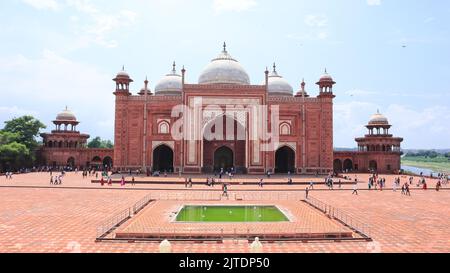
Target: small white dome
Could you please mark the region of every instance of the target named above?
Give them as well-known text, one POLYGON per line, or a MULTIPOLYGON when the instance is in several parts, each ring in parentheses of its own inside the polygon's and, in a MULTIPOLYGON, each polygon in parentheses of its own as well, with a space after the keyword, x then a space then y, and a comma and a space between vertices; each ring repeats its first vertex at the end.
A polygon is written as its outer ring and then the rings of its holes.
POLYGON ((326 69, 325 68, 325 72, 321 77, 319 81, 320 82, 334 82, 332 77, 330 77, 332 76, 328 74, 326 69))
POLYGON ((293 94, 293 88, 286 79, 279 75, 278 74, 276 70, 276 66, 274 64, 274 69, 268 77, 268 89, 269 95, 277 95, 292 96, 293 94))
POLYGON ((130 78, 129 74, 126 72, 124 66, 123 66, 121 71, 118 72, 116 76, 118 78, 130 78))
POLYGON ((77 120, 74 114, 66 107, 66 109, 59 113, 56 118, 57 121, 75 121, 77 120))
POLYGON ((182 91, 182 79, 181 75, 177 74, 175 67, 175 63, 174 62, 173 69, 170 74, 168 74, 159 81, 155 88, 155 91, 156 95, 179 95, 182 91))
POLYGON ((230 56, 226 50, 226 45, 224 45, 224 49, 219 56, 211 61, 204 70, 201 74, 199 78, 199 84, 229 84, 250 85, 250 78, 245 70, 237 60, 233 59, 231 55, 230 56))
POLYGON ((369 125, 389 125, 389 122, 387 118, 383 115, 379 113, 379 110, 376 114, 372 115, 372 116, 369 122, 369 125))

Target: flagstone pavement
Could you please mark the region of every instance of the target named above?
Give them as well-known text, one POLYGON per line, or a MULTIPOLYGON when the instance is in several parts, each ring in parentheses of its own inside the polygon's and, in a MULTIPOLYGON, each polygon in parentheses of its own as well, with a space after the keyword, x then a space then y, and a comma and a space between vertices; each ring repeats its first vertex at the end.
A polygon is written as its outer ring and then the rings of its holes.
MULTIPOLYGON (((167 189, 186 196, 200 190, 207 191, 212 190, 205 186, 199 186, 186 190, 183 185, 153 185, 100 187, 82 179, 81 175, 69 174, 64 180, 62 186, 49 186, 48 174, 15 175, 12 181, 7 181, 4 177, 0 177, 0 252, 103 252, 122 252, 126 253, 143 252, 158 252, 158 243, 137 243, 95 242, 97 228, 104 220, 133 205, 150 193, 166 193, 167 189)), ((305 243, 291 242, 263 243, 264 252, 284 253, 301 252, 342 252, 346 253, 353 252, 450 252, 450 192, 447 188, 438 192, 431 187, 427 190, 414 189, 409 197, 389 189, 382 191, 359 191, 359 195, 352 195, 351 186, 332 191, 319 186, 320 191, 314 190, 310 192, 311 196, 343 210, 353 217, 370 225, 373 242, 328 242, 322 241, 305 243)), ((205 253, 249 253, 249 243, 242 241, 226 241, 222 244, 182 242, 173 244, 173 252, 188 253, 198 252, 205 253)), ((278 190, 289 191, 303 190, 306 186, 273 185, 262 189, 270 193, 278 190)), ((254 196, 256 191, 262 191, 256 186, 232 186, 230 191, 239 190, 240 194, 254 196)), ((395 176, 386 176, 390 187, 395 176)), ((359 174, 357 179, 366 182, 365 175, 359 174)), ((361 182, 359 189, 365 189, 367 183, 361 182)), ((405 176, 401 181, 407 181, 405 176)))

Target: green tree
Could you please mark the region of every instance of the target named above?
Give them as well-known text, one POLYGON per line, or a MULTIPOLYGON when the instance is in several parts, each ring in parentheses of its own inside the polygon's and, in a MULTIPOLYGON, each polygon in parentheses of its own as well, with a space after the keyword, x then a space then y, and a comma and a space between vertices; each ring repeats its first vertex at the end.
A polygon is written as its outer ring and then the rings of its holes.
POLYGON ((88 144, 88 148, 99 148, 103 149, 108 148, 110 149, 114 147, 113 143, 109 140, 103 140, 99 137, 95 137, 95 138, 91 140, 88 144))
POLYGON ((7 170, 17 170, 23 167, 30 167, 34 165, 36 156, 35 153, 39 144, 36 139, 41 129, 46 128, 43 123, 31 116, 24 116, 22 117, 13 119, 5 122, 5 127, 0 132, 0 170, 4 171, 7 170))
POLYGON ((24 116, 22 117, 13 119, 5 122, 6 125, 2 131, 17 134, 18 136, 17 142, 26 146, 30 151, 34 151, 38 146, 38 142, 36 140, 36 136, 37 138, 41 129, 45 129, 47 127, 43 123, 31 116, 24 116))
POLYGON ((13 133, 0 130, 0 146, 3 145, 9 144, 10 143, 19 141, 19 136, 17 133, 13 133))
POLYGON ((13 169, 17 170, 21 167, 29 164, 31 158, 30 150, 23 144, 15 142, 11 142, 11 143, 0 145, 0 168, 2 172, 7 171, 13 169))
POLYGON ((99 137, 95 137, 95 138, 91 140, 88 144, 88 148, 100 148, 101 144, 101 138, 99 137))

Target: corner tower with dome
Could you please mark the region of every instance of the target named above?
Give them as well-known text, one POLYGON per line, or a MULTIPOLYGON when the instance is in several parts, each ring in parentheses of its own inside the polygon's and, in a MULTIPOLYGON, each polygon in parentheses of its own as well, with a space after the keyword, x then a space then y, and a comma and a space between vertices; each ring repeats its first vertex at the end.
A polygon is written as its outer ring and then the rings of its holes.
POLYGON ((369 133, 362 137, 355 139, 358 145, 357 151, 340 151, 335 152, 334 167, 335 172, 350 172, 354 171, 359 172, 390 173, 398 173, 401 169, 401 143, 403 142, 403 138, 395 137, 390 133, 391 126, 387 118, 378 111, 370 119, 366 127, 369 133))
POLYGON ((225 42, 217 57, 213 58, 199 74, 197 83, 187 83, 186 76, 190 72, 183 67, 179 73, 174 62, 171 71, 154 84, 144 80, 144 87, 131 91, 132 78, 123 68, 114 79, 116 86, 114 93, 116 98, 115 109, 115 132, 114 167, 119 170, 139 169, 180 173, 209 173, 232 170, 238 173, 261 174, 271 171, 273 173, 328 173, 333 170, 333 87, 335 83, 328 72, 318 80, 318 91, 306 90, 306 83, 299 78, 297 91, 279 72, 280 68, 274 65, 272 71, 262 68, 258 84, 253 83, 243 65, 230 54, 225 42), (191 119, 187 119, 182 128, 197 138, 181 139, 173 136, 172 131, 179 129, 177 123, 180 117, 172 117, 172 110, 179 105, 200 107, 200 114, 191 119), (279 124, 273 125, 269 118, 256 120, 246 109, 255 106, 267 106, 270 115, 276 113, 274 109, 278 107, 279 124), (271 149, 263 148, 268 140, 251 139, 250 135, 262 128, 269 132, 279 132, 279 139, 271 145, 271 149), (218 123, 223 125, 223 137, 208 138, 205 132, 216 133, 218 123), (230 106, 242 106, 244 110, 230 113, 224 110, 230 106), (243 132, 244 137, 237 137, 237 132, 243 132))
POLYGON ((76 168, 80 170, 94 167, 100 169, 107 168, 111 168, 113 164, 113 149, 88 149, 87 142, 90 136, 87 134, 83 134, 78 131, 76 127, 80 124, 73 112, 66 107, 64 110, 57 114, 56 118, 53 122, 55 129, 49 133, 40 134, 43 140, 43 144, 38 153, 40 164, 55 168, 63 168, 67 167, 76 168))

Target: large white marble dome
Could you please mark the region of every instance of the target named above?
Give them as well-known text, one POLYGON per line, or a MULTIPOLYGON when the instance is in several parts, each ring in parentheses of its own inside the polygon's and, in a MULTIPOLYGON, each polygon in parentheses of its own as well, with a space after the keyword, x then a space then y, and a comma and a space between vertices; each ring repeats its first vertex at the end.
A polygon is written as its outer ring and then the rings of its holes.
POLYGON ((176 69, 175 63, 174 62, 172 71, 161 79, 157 84, 155 88, 155 94, 158 95, 179 95, 182 91, 182 79, 181 75, 177 74, 176 69))
POLYGON ((220 53, 218 57, 212 60, 210 64, 204 69, 199 78, 199 84, 226 84, 249 85, 250 83, 250 79, 247 73, 240 63, 236 60, 228 53, 226 49, 226 45, 224 43, 224 50, 220 53))
POLYGON ((293 89, 289 82, 277 73, 275 64, 274 63, 274 68, 272 72, 269 74, 268 79, 268 89, 269 95, 293 96, 293 89))

